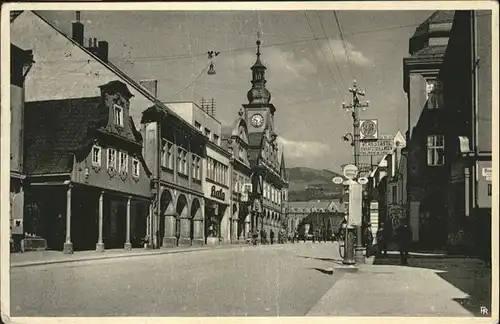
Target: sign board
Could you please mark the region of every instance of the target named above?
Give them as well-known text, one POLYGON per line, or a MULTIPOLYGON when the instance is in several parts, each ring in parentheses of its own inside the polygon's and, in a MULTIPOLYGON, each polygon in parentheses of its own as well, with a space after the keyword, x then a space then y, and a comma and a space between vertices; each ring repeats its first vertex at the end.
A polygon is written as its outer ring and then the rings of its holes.
POLYGON ((342 184, 344 181, 345 180, 341 177, 334 177, 332 180, 334 184, 342 184))
POLYGON ((481 176, 478 176, 477 189, 477 204, 479 208, 491 208, 492 204, 492 196, 488 196, 488 185, 491 185, 492 177, 492 166, 491 161, 478 161, 477 164, 478 173, 481 172, 481 176))
POLYGON ((241 199, 239 199, 243 202, 248 202, 249 200, 249 195, 251 194, 252 190, 252 184, 250 183, 245 183, 244 185, 243 183, 242 190, 241 199))
POLYGON ((358 179, 358 183, 362 185, 367 184, 369 181, 367 177, 361 177, 358 179))
POLYGON ((348 208, 349 216, 349 220, 348 225, 353 226, 361 226, 362 222, 362 185, 355 182, 349 185, 349 204, 348 208))
POLYGON ((366 140, 377 140, 378 136, 378 120, 374 119, 369 119, 371 120, 360 120, 360 124, 359 128, 360 138, 361 141, 366 140))
POLYGON ((363 156, 380 155, 392 154, 394 147, 394 136, 383 136, 379 136, 378 140, 368 141, 360 141, 360 149, 359 153, 363 156))
POLYGON ((358 172, 358 168, 354 165, 348 164, 343 169, 343 174, 347 179, 351 179, 355 178, 358 172))
POLYGON ((378 230, 379 214, 379 203, 376 201, 372 201, 370 204, 370 219, 372 234, 374 238, 374 242, 376 245, 376 234, 378 230))
POLYGON ((23 219, 24 197, 24 191, 19 193, 11 193, 10 199, 10 203, 11 207, 10 210, 11 214, 10 216, 11 234, 24 234, 23 219))
POLYGON ((482 176, 488 178, 488 177, 491 178, 492 176, 492 167, 483 167, 482 170, 482 176))

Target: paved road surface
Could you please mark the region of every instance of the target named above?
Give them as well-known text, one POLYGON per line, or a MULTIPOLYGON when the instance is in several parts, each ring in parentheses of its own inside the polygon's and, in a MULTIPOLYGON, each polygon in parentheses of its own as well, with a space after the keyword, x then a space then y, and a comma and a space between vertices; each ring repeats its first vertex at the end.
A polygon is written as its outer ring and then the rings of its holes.
POLYGON ((332 266, 332 262, 320 258, 339 259, 336 247, 333 243, 300 243, 286 245, 241 247, 225 250, 213 250, 196 252, 82 262, 15 268, 11 269, 11 316, 229 316, 304 316, 344 274, 337 271, 331 275, 322 271, 332 266))

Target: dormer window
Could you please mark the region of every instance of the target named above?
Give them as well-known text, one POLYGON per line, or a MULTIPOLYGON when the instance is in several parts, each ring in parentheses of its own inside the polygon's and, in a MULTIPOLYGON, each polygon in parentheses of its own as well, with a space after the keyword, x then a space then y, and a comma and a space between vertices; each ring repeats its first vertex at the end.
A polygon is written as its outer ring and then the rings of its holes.
POLYGON ((124 111, 123 107, 120 106, 116 104, 114 106, 114 115, 115 125, 123 127, 124 125, 124 117, 123 115, 124 111))
POLYGON ((140 173, 140 167, 139 160, 135 158, 133 158, 132 161, 133 176, 137 178, 139 177, 140 173))
POLYGON ((99 146, 95 145, 94 145, 92 149, 92 165, 95 167, 100 167, 101 165, 101 149, 99 146))

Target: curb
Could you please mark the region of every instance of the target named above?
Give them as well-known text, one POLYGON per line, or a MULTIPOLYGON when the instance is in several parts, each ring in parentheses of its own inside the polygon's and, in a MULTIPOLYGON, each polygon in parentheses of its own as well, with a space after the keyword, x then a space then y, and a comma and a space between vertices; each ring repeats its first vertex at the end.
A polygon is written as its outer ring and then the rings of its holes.
POLYGON ((129 254, 125 253, 118 255, 112 255, 92 256, 76 259, 68 259, 54 260, 26 262, 11 263, 10 267, 15 268, 35 266, 54 264, 64 263, 79 262, 110 259, 127 258, 145 256, 150 256, 168 254, 186 253, 193 252, 197 252, 211 250, 231 249, 244 246, 246 245, 240 245, 236 244, 234 245, 219 247, 213 247, 193 248, 181 250, 171 249, 166 250, 162 251, 156 251, 147 253, 133 253, 129 254))

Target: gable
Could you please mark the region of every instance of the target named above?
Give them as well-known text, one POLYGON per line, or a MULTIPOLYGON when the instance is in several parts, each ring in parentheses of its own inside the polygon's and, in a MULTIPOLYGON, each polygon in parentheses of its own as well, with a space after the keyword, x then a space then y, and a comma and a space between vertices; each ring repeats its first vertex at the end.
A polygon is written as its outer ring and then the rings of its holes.
MULTIPOLYGON (((118 79, 125 83, 130 82, 121 75, 112 71, 94 56, 80 47, 34 13, 26 10, 11 23, 11 43, 19 47, 32 49, 35 62, 25 81, 25 93, 26 101, 41 101, 100 96, 99 86, 118 79)), ((134 97, 131 101, 130 110, 130 115, 133 119, 135 124, 139 126, 142 111, 155 103, 133 87, 128 87, 134 97)))

